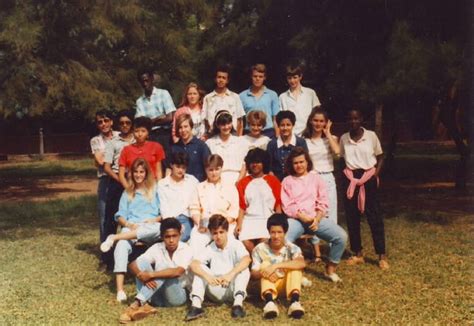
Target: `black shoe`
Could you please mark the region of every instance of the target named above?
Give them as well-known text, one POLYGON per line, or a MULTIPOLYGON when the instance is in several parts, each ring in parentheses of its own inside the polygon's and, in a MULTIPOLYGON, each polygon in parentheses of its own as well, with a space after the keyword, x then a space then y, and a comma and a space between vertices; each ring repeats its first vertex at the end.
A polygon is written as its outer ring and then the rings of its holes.
POLYGON ((246 316, 246 313, 241 305, 233 305, 231 311, 231 316, 234 318, 242 318, 246 316))
POLYGON ((185 321, 191 321, 201 317, 204 315, 204 311, 202 308, 198 308, 193 306, 192 305, 186 316, 185 321))

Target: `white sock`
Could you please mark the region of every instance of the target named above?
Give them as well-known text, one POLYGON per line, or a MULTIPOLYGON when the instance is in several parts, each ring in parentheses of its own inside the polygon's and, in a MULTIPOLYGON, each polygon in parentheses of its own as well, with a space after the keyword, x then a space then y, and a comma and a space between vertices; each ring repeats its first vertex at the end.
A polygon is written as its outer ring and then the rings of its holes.
POLYGON ((243 302, 244 298, 242 294, 237 294, 234 298, 234 304, 232 305, 237 306, 237 305, 239 306, 243 306, 243 302))
POLYGON ((201 308, 202 307, 202 303, 201 299, 197 296, 193 295, 195 296, 192 296, 192 306, 197 308, 201 308))

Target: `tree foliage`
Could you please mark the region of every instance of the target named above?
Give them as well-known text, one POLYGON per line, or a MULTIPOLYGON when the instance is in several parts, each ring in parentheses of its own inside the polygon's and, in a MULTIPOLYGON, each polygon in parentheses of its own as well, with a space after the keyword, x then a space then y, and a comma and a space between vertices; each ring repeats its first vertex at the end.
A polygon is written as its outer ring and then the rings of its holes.
POLYGON ((198 81, 209 91, 213 85, 213 70, 218 63, 229 63, 232 68, 231 89, 239 91, 249 86, 248 67, 257 62, 264 62, 269 69, 268 85, 278 91, 285 90, 284 66, 293 61, 305 65, 305 83, 316 89, 323 103, 333 112, 341 112, 358 102, 368 106, 382 103, 397 112, 435 103, 455 80, 466 81, 468 27, 467 1, 461 0, 454 5, 446 0, 395 1, 369 0, 354 1, 332 0, 159 0, 80 0, 76 1, 54 0, 5 0, 0 3, 0 114, 4 117, 39 116, 51 118, 70 115, 91 117, 97 108, 130 108, 141 91, 136 80, 136 70, 142 67, 152 67, 160 76, 160 85, 169 89, 176 100, 180 97, 181 90, 189 81, 198 81))

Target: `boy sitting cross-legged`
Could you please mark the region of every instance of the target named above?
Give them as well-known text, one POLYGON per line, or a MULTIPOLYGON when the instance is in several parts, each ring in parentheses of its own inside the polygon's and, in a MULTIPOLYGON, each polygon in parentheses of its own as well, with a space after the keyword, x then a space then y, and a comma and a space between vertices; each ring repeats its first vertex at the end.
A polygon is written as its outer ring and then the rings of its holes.
POLYGON ((257 245, 252 252, 252 256, 253 262, 251 272, 252 278, 261 280, 261 296, 266 302, 263 313, 264 318, 269 319, 277 317, 279 313, 278 308, 274 301, 280 294, 285 293, 287 298, 291 303, 288 310, 288 315, 293 318, 301 318, 304 314, 304 310, 299 302, 301 289, 302 272, 306 265, 300 248, 294 244, 285 240, 285 235, 288 230, 288 223, 286 214, 274 214, 267 220, 267 228, 270 235, 270 239, 257 245))
POLYGON ((208 228, 210 232, 213 241, 205 247, 204 251, 196 257, 191 264, 191 269, 194 274, 191 296, 192 305, 186 317, 186 322, 201 317, 204 313, 202 306, 202 302, 206 293, 209 299, 218 303, 229 302, 233 303, 231 314, 233 318, 244 317, 243 301, 246 295, 246 290, 250 275, 248 267, 251 261, 249 254, 242 243, 234 238, 228 235, 228 231, 229 225, 227 219, 221 215, 215 214, 209 220, 208 228))
POLYGON ((181 224, 176 218, 167 218, 161 223, 160 230, 163 241, 155 244, 136 260, 129 265, 130 270, 137 277, 137 289, 138 293, 134 302, 120 315, 120 323, 126 323, 142 319, 158 311, 147 303, 160 307, 184 305, 187 298, 185 287, 187 270, 192 260, 192 250, 187 244, 180 242, 181 230, 181 224), (155 265, 154 270, 151 264, 155 265))

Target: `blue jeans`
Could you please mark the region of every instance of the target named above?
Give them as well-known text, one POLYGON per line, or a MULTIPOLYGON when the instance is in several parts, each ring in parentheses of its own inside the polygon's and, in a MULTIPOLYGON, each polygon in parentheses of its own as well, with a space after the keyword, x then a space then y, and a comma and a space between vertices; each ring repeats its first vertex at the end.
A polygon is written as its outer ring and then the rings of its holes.
POLYGON ((334 263, 338 264, 340 261, 346 245, 347 239, 347 235, 343 228, 336 224, 328 218, 324 218, 320 221, 318 229, 315 231, 309 230, 309 224, 304 224, 299 220, 292 218, 288 218, 289 229, 286 235, 287 240, 293 243, 304 234, 316 235, 319 238, 329 243, 330 247, 329 254, 329 260, 334 263))
MULTIPOLYGON (((172 307, 184 305, 187 299, 186 291, 182 286, 179 278, 173 278, 169 279, 154 279, 157 285, 156 289, 147 288, 140 280, 136 279, 137 293, 138 291, 136 298, 143 302, 148 301, 154 306, 163 307, 172 307)), ((147 271, 151 272, 154 271, 152 265, 148 262, 140 258, 136 260, 139 271, 147 271)), ((171 267, 165 266, 160 266, 158 262, 155 270, 162 270, 171 267)))
POLYGON ((98 194, 98 212, 100 227, 100 242, 106 241, 105 240, 106 236, 104 231, 105 219, 107 196, 107 192, 109 184, 109 177, 107 176, 103 176, 99 178, 98 183, 97 196, 98 194))
POLYGON ((181 214, 176 217, 176 218, 181 224, 184 227, 182 231, 180 240, 183 242, 187 242, 190 238, 191 231, 193 226, 191 222, 190 218, 183 214, 181 214))
MULTIPOLYGON (((329 172, 330 173, 319 173, 319 175, 323 180, 327 186, 327 190, 329 202, 328 212, 327 213, 327 217, 335 223, 337 224, 338 217, 337 202, 337 193, 335 179, 333 173, 329 172)), ((315 244, 319 243, 319 238, 316 236, 311 239, 311 244, 315 244)))

